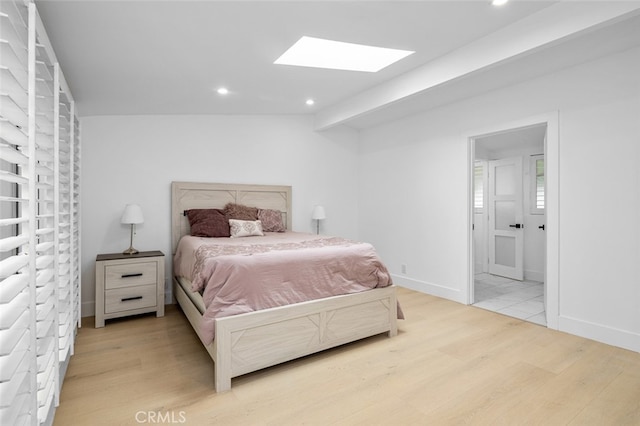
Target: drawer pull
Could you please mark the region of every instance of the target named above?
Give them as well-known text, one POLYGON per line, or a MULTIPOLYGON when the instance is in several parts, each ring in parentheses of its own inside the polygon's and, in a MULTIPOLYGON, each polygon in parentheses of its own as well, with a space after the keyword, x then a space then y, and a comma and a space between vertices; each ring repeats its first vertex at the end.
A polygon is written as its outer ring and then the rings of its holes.
POLYGON ((121 302, 123 302, 137 300, 143 299, 143 296, 135 296, 133 297, 121 298, 121 302))
POLYGON ((133 273, 131 274, 122 274, 121 277, 122 278, 138 277, 143 276, 143 273, 133 273))

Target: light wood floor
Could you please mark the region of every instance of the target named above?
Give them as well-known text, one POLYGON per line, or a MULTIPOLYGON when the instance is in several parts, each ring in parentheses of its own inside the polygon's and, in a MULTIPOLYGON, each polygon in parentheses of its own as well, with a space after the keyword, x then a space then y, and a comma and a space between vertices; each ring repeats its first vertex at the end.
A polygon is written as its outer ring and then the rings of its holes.
POLYGON ((486 425, 640 425, 640 354, 550 330, 534 324, 400 288, 399 298, 407 319, 401 322, 398 337, 378 336, 234 379, 231 392, 214 394, 212 363, 179 309, 169 306, 165 317, 146 316, 110 321, 104 329, 93 329, 93 318, 86 318, 80 331, 63 387, 54 425, 126 425, 149 424, 225 425, 422 425, 460 424, 486 425))

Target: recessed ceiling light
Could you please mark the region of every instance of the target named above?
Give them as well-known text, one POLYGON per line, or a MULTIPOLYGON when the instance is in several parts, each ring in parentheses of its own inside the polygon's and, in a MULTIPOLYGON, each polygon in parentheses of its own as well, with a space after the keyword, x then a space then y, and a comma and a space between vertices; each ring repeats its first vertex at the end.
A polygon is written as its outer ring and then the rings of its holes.
POLYGON ((496 6, 500 6, 505 4, 509 1, 507 0, 492 0, 492 5, 496 6))
POLYGON ((306 105, 311 106, 315 104, 315 101, 312 99, 308 99, 305 101, 306 105))
POLYGON ((221 95, 225 95, 229 93, 228 89, 224 87, 221 87, 217 89, 217 93, 221 95))
POLYGON ((303 36, 281 56, 273 63, 277 64, 356 71, 375 72, 415 52, 402 50, 378 47, 335 41, 303 36))

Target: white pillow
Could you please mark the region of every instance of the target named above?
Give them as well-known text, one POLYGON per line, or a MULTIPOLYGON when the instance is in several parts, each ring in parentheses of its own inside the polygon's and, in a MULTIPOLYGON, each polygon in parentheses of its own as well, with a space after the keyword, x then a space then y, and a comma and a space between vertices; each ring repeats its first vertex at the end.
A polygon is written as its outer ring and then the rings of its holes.
POLYGON ((253 221, 249 221, 233 219, 229 219, 230 231, 230 237, 234 238, 252 236, 262 236, 264 235, 262 227, 262 224, 260 220, 253 221))

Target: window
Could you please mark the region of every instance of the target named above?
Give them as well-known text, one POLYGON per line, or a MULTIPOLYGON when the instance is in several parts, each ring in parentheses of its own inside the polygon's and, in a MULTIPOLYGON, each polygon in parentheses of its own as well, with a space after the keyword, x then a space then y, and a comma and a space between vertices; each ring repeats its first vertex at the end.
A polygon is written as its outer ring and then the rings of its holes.
POLYGON ((484 209, 484 186, 485 178, 484 180, 485 170, 485 162, 475 162, 474 167, 474 211, 477 213, 483 213, 484 209))
POLYGON ((544 214, 545 202, 545 172, 544 155, 532 155, 530 163, 530 179, 531 183, 530 200, 530 210, 531 214, 544 214))

